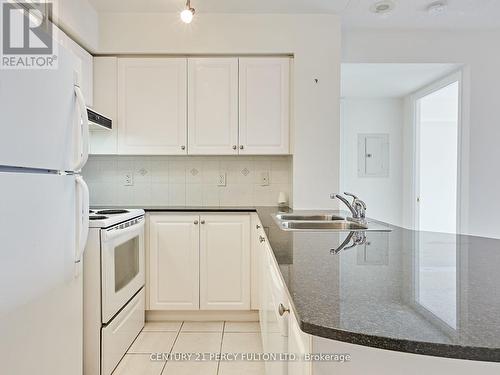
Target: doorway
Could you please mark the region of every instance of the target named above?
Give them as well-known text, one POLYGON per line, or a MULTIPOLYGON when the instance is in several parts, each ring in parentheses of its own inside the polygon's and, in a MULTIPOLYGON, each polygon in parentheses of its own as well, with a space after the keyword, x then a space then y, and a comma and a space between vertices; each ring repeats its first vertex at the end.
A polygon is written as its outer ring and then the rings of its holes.
POLYGON ((457 233, 459 212, 459 182, 460 148, 461 78, 460 74, 454 74, 446 78, 432 84, 421 90, 414 95, 415 120, 415 195, 415 230, 449 233, 457 233))

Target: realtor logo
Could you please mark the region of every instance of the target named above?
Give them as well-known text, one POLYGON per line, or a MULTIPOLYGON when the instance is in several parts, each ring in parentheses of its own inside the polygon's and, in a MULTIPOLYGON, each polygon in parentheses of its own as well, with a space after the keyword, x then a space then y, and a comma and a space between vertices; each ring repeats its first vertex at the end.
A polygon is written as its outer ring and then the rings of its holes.
POLYGON ((52 3, 18 2, 20 3, 7 2, 3 1, 1 9, 2 29, 1 68, 6 69, 53 69, 56 67, 57 57, 54 52, 52 16, 52 3))

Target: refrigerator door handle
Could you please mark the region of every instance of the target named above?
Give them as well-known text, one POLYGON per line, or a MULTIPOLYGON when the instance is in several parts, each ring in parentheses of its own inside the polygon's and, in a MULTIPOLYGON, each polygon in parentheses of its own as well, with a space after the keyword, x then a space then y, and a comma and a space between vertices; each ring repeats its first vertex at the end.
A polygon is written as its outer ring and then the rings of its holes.
POLYGON ((77 187, 77 191, 78 201, 76 213, 77 229, 77 237, 76 241, 77 255, 75 261, 77 264, 82 262, 83 257, 88 236, 89 226, 89 192, 88 187, 84 180, 81 176, 76 176, 75 180, 77 187))
POLYGON ((80 171, 88 160, 89 144, 89 123, 87 109, 84 96, 79 86, 75 84, 74 88, 77 101, 80 111, 81 121, 81 125, 78 138, 78 150, 79 160, 77 164, 74 169, 74 171, 80 171))

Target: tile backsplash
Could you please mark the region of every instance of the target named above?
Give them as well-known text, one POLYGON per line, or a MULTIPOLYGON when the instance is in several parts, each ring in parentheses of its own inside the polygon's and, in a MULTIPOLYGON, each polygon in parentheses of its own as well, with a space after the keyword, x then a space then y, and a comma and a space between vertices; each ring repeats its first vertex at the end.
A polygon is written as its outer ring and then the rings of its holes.
POLYGON ((291 185, 292 157, 282 156, 235 157, 231 156, 181 156, 177 157, 151 156, 91 156, 83 170, 83 175, 90 189, 90 198, 92 206, 127 205, 214 206, 268 206, 277 204, 279 192, 284 192, 291 199, 291 185), (225 176, 225 186, 218 186, 221 174, 225 176), (268 177, 267 185, 263 180, 268 177))

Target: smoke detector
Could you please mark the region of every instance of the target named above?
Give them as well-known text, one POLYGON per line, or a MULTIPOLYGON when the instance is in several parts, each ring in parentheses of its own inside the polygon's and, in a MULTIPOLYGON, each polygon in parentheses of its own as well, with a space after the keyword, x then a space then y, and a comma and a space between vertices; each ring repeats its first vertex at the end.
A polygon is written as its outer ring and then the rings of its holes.
POLYGON ((431 3, 427 8, 427 12, 431 15, 436 16, 445 13, 448 8, 448 4, 444 1, 438 1, 431 3))
POLYGON ((395 5, 394 1, 390 0, 381 0, 383 1, 378 1, 373 4, 370 8, 370 11, 378 15, 386 15, 390 13, 394 10, 395 6, 395 5))

